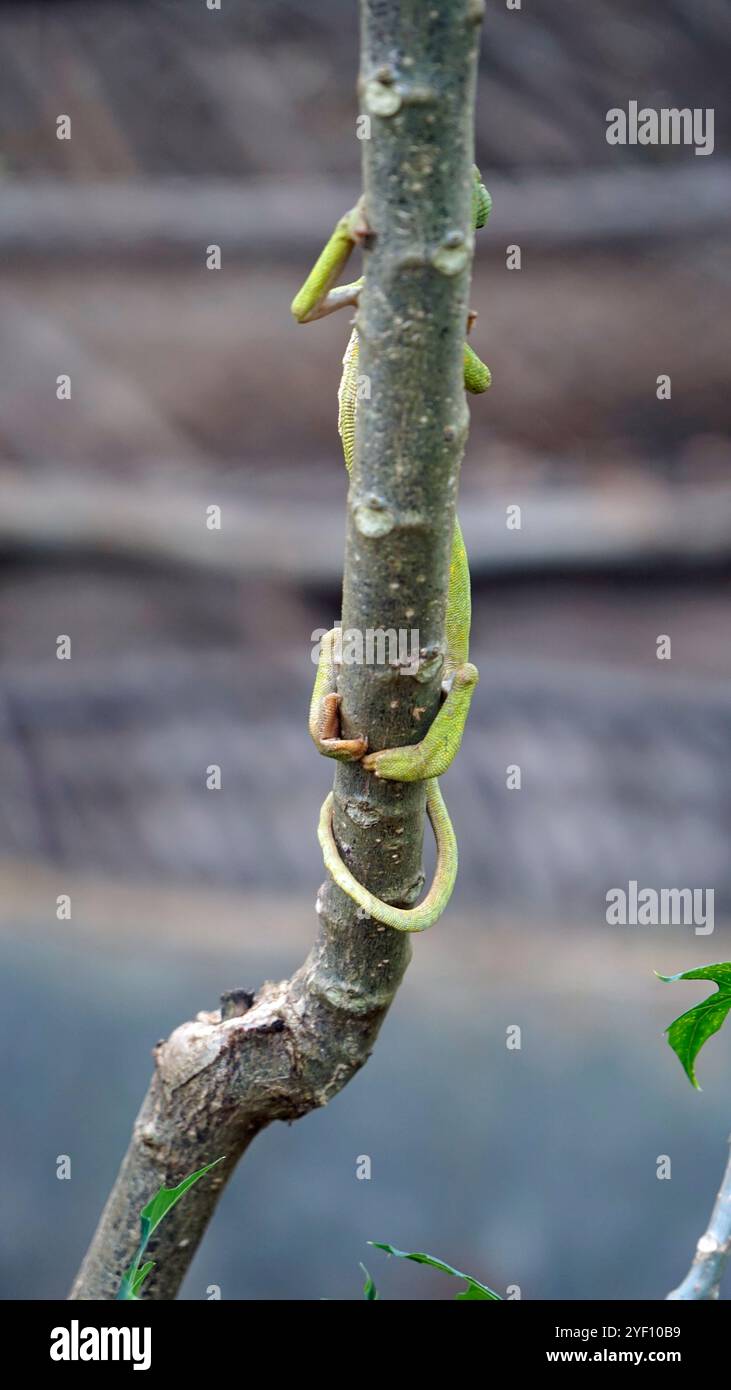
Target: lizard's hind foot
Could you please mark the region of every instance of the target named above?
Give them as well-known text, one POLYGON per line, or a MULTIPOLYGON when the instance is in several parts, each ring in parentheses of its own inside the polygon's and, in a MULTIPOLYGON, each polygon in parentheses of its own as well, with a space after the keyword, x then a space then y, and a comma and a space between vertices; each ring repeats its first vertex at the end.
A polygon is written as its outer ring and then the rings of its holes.
POLYGON ((368 741, 363 735, 348 739, 340 738, 340 715, 339 711, 341 696, 334 691, 323 697, 320 709, 319 723, 316 740, 317 746, 322 754, 343 761, 359 761, 367 751, 368 741))

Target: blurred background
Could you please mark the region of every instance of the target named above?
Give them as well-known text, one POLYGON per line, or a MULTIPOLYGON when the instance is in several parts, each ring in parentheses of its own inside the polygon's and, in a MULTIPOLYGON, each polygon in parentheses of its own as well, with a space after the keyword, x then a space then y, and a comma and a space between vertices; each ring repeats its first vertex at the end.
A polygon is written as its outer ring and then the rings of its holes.
MULTIPOLYGON (((477 106, 477 155, 495 210, 476 247, 473 344, 493 369, 492 392, 474 400, 460 504, 474 581, 473 654, 482 674, 462 756, 444 780, 462 860, 450 913, 415 949, 414 961, 369 1065, 325 1112, 262 1134, 231 1184, 182 1294, 200 1300, 213 1283, 230 1299, 358 1298, 363 1259, 386 1297, 451 1298, 447 1280, 367 1251, 367 1238, 428 1250, 528 1299, 661 1298, 684 1274, 722 1174, 730 1119, 731 1032, 711 1042, 698 1065, 704 1093, 692 1092, 661 1031, 705 990, 653 978, 729 956, 729 557, 731 553, 731 277, 727 92, 731 23, 723 0, 535 0, 520 13, 488 0, 477 106), (607 146, 605 111, 633 100, 645 105, 715 107, 715 152, 607 146), (715 934, 704 939, 687 926, 608 927, 605 893, 633 879, 643 886, 715 889, 715 934), (506 530, 506 505, 522 506, 522 530, 506 530), (656 399, 658 374, 672 376, 672 400, 656 399), (672 660, 656 660, 658 635, 672 636, 672 660), (506 1028, 522 1027, 522 1050, 506 1050, 506 1028), (671 1156, 672 1180, 656 1180, 657 1156, 671 1156), (518 244, 523 268, 506 269, 506 246, 518 244), (373 1161, 369 1183, 354 1175, 361 1154, 373 1161), (507 790, 506 767, 518 764, 523 787, 507 790)), ((357 5, 336 0, 225 0, 219 13, 198 0, 0 4, 0 547, 0 1008, 5 1056, 0 1291, 5 1298, 64 1297, 113 1179, 151 1070, 151 1045, 228 989, 292 973, 315 935, 314 895, 323 875, 314 827, 331 772, 307 738, 311 631, 338 618, 346 485, 334 420, 346 316, 296 329, 287 306, 338 216, 359 193, 357 5), (208 764, 222 766, 222 790, 205 789, 208 764), (58 1154, 71 1156, 72 1181, 56 1180, 58 1154), (71 895, 71 921, 56 920, 57 895, 71 895), (206 270, 208 245, 221 245, 222 270, 206 270), (58 635, 71 636, 72 660, 56 660, 58 635), (222 530, 205 528, 209 505, 223 508, 222 530), (71 400, 56 400, 56 377, 71 376, 71 400), (58 115, 71 117, 71 140, 56 139, 58 115)))

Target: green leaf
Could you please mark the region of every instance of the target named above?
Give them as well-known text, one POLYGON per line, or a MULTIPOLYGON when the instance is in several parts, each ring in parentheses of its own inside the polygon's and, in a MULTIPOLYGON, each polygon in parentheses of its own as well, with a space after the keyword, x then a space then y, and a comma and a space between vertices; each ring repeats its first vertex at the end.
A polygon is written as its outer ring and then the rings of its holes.
POLYGON ((372 1278, 364 1265, 360 1262, 360 1267, 365 1276, 365 1282, 363 1286, 363 1291, 364 1299, 368 1301, 379 1300, 379 1295, 372 1278))
POLYGON ((668 1043, 678 1057, 692 1085, 697 1089, 701 1090, 695 1074, 695 1061, 705 1042, 721 1028, 731 1008, 731 962, 713 964, 670 976, 656 975, 662 982, 675 982, 681 980, 711 980, 719 986, 717 991, 676 1019, 666 1031, 668 1043))
POLYGON ((500 1298, 500 1296, 479 1283, 471 1280, 466 1289, 458 1293, 455 1297, 457 1301, 492 1301, 500 1298))
POLYGON ((429 1266, 447 1274, 465 1281, 468 1287, 456 1295, 456 1299, 462 1301, 502 1301, 501 1296, 472 1276, 467 1274, 436 1258, 422 1252, 407 1252, 399 1250, 389 1244, 385 1243, 370 1241, 369 1244, 376 1248, 384 1251, 389 1255, 429 1266))
POLYGON ((154 1267, 154 1261, 148 1261, 142 1268, 138 1270, 134 1278, 132 1289, 132 1295, 135 1299, 139 1297, 139 1291, 148 1275, 154 1267))
POLYGON ((186 1192, 202 1177, 223 1161, 224 1155, 185 1178, 174 1188, 161 1187, 140 1213, 141 1238, 139 1246, 130 1265, 123 1275, 115 1301, 124 1301, 138 1299, 138 1292, 153 1266, 154 1262, 149 1262, 140 1269, 140 1262, 151 1236, 167 1214, 186 1192))
POLYGON ((154 1231, 171 1209, 197 1181, 222 1161, 223 1156, 218 1159, 196 1171, 184 1179, 174 1188, 161 1187, 156 1194, 141 1211, 140 1216, 142 1235, 142 1252, 154 1231))

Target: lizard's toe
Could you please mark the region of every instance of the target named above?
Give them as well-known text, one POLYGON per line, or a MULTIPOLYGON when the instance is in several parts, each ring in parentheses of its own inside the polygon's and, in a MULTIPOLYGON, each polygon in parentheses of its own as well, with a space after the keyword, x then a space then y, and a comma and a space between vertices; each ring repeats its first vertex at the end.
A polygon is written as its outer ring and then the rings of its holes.
POLYGON ((369 754, 362 759, 364 769, 379 778, 401 781, 414 781, 423 780, 424 775, 420 754, 419 745, 407 745, 406 747, 381 750, 369 754))
POLYGON ((321 705, 319 727, 320 740, 324 743, 338 740, 340 733, 340 724, 339 709, 341 698, 339 694, 333 692, 324 696, 321 705))
POLYGON ((320 740, 320 747, 325 756, 329 756, 342 761, 359 761, 366 752, 368 746, 366 737, 359 736, 353 739, 344 739, 336 738, 320 740))
POLYGON ((367 740, 363 735, 348 739, 340 737, 340 716, 339 712, 341 697, 337 692, 331 692, 323 698, 321 708, 319 734, 317 742, 322 755, 345 761, 356 761, 361 759, 366 752, 368 745, 367 740))

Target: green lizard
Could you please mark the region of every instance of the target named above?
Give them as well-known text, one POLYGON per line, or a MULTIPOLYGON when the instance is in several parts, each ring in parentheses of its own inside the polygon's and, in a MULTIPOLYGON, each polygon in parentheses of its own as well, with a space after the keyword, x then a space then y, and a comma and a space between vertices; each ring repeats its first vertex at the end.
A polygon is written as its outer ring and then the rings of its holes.
MULTIPOLYGON (((422 903, 411 909, 398 908, 379 899, 356 880, 340 856, 332 827, 333 794, 328 795, 321 810, 318 834, 326 868, 337 885, 374 919, 399 931, 421 931, 434 924, 443 911, 451 895, 457 873, 457 844, 437 779, 448 768, 459 749, 479 671, 468 659, 471 618, 470 576, 466 552, 459 523, 455 517, 445 624, 445 657, 442 682, 443 702, 425 737, 416 744, 368 753, 367 737, 341 738, 334 629, 323 638, 309 712, 309 731, 320 753, 344 761, 361 761, 364 769, 383 779, 427 782, 427 809, 437 844, 437 864, 433 883, 422 903)), ((306 324, 346 306, 357 306, 363 277, 347 285, 335 285, 354 246, 363 244, 369 232, 362 200, 342 217, 290 308, 297 322, 306 324)), ((357 329, 353 329, 343 361, 343 372, 338 393, 338 423, 348 475, 352 472, 355 443, 359 349, 357 329)), ((466 342, 464 348, 464 380, 467 391, 479 394, 490 385, 490 372, 466 342)), ((486 224, 492 202, 475 167, 473 191, 473 226, 478 229, 486 224)))

